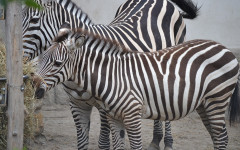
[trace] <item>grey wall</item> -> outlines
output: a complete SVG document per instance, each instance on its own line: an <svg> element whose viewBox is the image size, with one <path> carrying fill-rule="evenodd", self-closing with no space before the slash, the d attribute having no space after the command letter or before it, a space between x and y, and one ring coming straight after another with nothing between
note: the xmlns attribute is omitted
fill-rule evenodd
<svg viewBox="0 0 240 150"><path fill-rule="evenodd" d="M108 24L112 21L119 6L127 0L71 0L73 1L85 12L87 13L94 23L101 24Z"/></svg>
<svg viewBox="0 0 240 150"><path fill-rule="evenodd" d="M192 21L186 20L187 28L187 39L194 39L198 38L211 39L219 42L223 44L229 48L240 48L240 0L193 0L197 2L201 6L202 6L200 10L199 17L195 20Z"/></svg>

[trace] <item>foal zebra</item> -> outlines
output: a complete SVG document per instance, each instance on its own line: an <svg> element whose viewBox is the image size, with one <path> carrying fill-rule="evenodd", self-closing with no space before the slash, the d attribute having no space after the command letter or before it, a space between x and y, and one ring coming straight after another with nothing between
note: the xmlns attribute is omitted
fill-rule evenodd
<svg viewBox="0 0 240 150"><path fill-rule="evenodd" d="M73 3L69 0L57 0L57 2L53 1L45 4L40 1L36 1L45 8L39 11L32 9L27 9L23 14L23 40L24 56L28 57L31 59L39 55L47 48L48 48L52 40L56 35L62 24L68 22L71 28L79 27L83 27L101 35L107 38L114 39L123 44L127 47L133 50L140 50L147 51L151 50L154 51L183 42L185 36L186 30L182 17L176 8L172 4L165 0L150 0L146 1L140 0L129 0L119 8L115 19L109 26L99 25L95 25L87 15ZM64 84L66 90L70 97L70 106L77 129L78 141L78 149L86 149L88 144L89 119L92 106L83 102L78 101L92 97L83 92L77 85L67 80ZM103 112L100 111L101 121L101 129L99 143L99 148L109 148L109 139L107 138L109 133L108 124L106 124L106 117ZM196 18L197 7L192 4L191 1L177 0L179 1L172 0L176 4L186 12L183 17L188 18ZM154 135L152 143L158 147L162 136L162 131L161 122L157 121L154 121ZM166 132L164 140L165 146L172 148L172 140L170 123L166 121ZM121 139L123 139L118 135L116 142ZM120 128L118 132L122 131Z"/></svg>
<svg viewBox="0 0 240 150"><path fill-rule="evenodd" d="M212 138L215 150L221 150L226 149L228 138L225 123L225 112L229 103L236 103L231 108L231 119L235 121L235 117L239 117L240 111L235 109L240 105L240 101L238 93L237 83L239 74L239 64L236 58L230 51L220 44L213 41L205 40L194 40L169 48L154 52L133 52L113 41L92 33L81 31L81 34L66 34L61 37L57 38L56 42L44 54L39 69L33 79L38 83L36 94L44 94L38 91L47 91L55 86L59 83L69 79L74 82L87 91L96 98L96 102L106 111L108 115L123 122L128 134L130 144L132 149L142 149L141 132L141 118L160 120L174 120L179 119L196 110L200 116L204 124ZM67 40L62 41L64 36L67 36ZM81 47L84 42L85 44Z"/></svg>

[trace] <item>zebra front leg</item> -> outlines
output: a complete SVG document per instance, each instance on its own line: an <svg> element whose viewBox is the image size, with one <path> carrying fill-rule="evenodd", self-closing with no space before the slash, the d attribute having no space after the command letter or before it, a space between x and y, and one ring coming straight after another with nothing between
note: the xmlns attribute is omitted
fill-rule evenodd
<svg viewBox="0 0 240 150"><path fill-rule="evenodd" d="M120 150L125 149L125 130L123 122L119 120L117 120L113 118L108 116L108 121L111 129L112 135L113 148L114 150L118 149Z"/></svg>
<svg viewBox="0 0 240 150"><path fill-rule="evenodd" d="M92 106L89 105L84 102L79 101L77 104L70 100L70 108L72 113L76 128L77 132L77 144L78 150L87 149L88 149L89 139L90 120L90 118L92 110Z"/></svg>
<svg viewBox="0 0 240 150"><path fill-rule="evenodd" d="M130 101L132 102L130 106L127 107L127 110L124 111L123 122L128 135L129 140L131 148L131 149L138 150L142 150L142 144L141 127L141 122L142 108L142 104L138 103L134 103L134 101Z"/></svg>
<svg viewBox="0 0 240 150"><path fill-rule="evenodd" d="M109 139L110 133L110 127L108 121L107 115L105 111L102 108L98 107L98 108L100 115L101 124L100 131L99 139L98 143L99 149L110 149L110 137Z"/></svg>

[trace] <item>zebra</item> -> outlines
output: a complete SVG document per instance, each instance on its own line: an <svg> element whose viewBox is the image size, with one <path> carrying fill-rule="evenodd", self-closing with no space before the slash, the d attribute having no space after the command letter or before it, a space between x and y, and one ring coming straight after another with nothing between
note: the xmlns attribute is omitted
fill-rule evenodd
<svg viewBox="0 0 240 150"><path fill-rule="evenodd" d="M64 34L56 38L55 42L44 54L38 71L33 78L37 85L36 95L40 95L54 87L58 84L69 79L77 84L90 93L95 97L97 103L106 111L108 115L123 122L126 129L130 141L131 149L142 149L141 132L141 118L157 120L176 120L184 117L195 110L200 116L213 141L215 150L222 150L226 149L228 142L228 137L225 122L225 112L230 102L230 121L234 121L240 117L240 102L238 90L239 64L232 52L222 45L214 41L208 40L192 40L160 51L150 52L134 52L123 46L116 41L108 39L94 33L79 29L77 33L73 34L64 30Z"/></svg>
<svg viewBox="0 0 240 150"><path fill-rule="evenodd" d="M184 41L186 30L182 17L192 19L196 17L197 15L198 8L189 1L179 1L171 0L186 12L181 16L175 7L169 2L165 0L161 1L151 0L147 1L133 0L129 0L119 7L115 18L109 26L99 25L94 25L89 17L79 8L69 0L59 0L56 2L43 3L40 1L36 1L45 9L40 11L32 9L24 10L23 21L23 40L24 56L29 58L30 60L40 55L44 50L48 48L52 40L56 35L59 29L64 22L68 22L71 28L82 26L87 29L94 26L93 31L107 38L115 39L126 46L134 50L140 49L147 52L151 47L152 52ZM67 80L63 85L65 86L65 90L70 96L70 106L77 129L78 141L78 149L86 149L88 144L89 121L92 105L81 102L77 99L83 99L85 95L87 100L90 96L82 91L78 91L79 87L71 82ZM101 123L101 129L99 141L99 147L102 149L109 148L109 139L107 139L109 132L108 124L106 124L106 117L100 109ZM161 122L157 121L154 121L154 131L151 146L159 147L159 143L163 135ZM165 147L172 147L173 140L172 139L170 122L165 123L166 128L165 137L164 139ZM123 137L116 135L116 143L123 143L118 141ZM116 125L120 128L116 134L122 135L122 131L120 125ZM147 29L151 31L154 35L147 34ZM139 24L135 24L131 21L139 21ZM150 19L149 16L155 17L158 19ZM145 36L142 35L149 35L149 37ZM150 28L146 27L151 26Z"/></svg>

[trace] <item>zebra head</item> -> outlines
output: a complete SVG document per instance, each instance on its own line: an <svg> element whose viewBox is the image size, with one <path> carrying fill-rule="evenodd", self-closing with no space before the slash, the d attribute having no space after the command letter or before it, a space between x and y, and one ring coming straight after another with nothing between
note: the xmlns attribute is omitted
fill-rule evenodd
<svg viewBox="0 0 240 150"><path fill-rule="evenodd" d="M43 97L45 92L56 86L58 84L70 79L73 71L74 62L75 58L80 54L77 53L82 45L83 45L85 38L82 34L76 34L78 33L73 34L64 29L60 29L58 36L51 46L44 52L41 60L39 63L38 70L37 72L32 74L33 82L33 83L36 88L35 96L38 98L42 98Z"/></svg>
<svg viewBox="0 0 240 150"><path fill-rule="evenodd" d="M46 3L44 3L40 0L35 0L41 7L43 9L27 8L29 7L24 8L22 13L23 39L23 47L24 57L26 57L30 59L30 60L40 55L45 50L49 47L52 42L52 40L57 34L57 32L60 28L58 20L55 19L50 15L54 13L54 11L59 11L55 9L57 4L55 1L50 1Z"/></svg>

